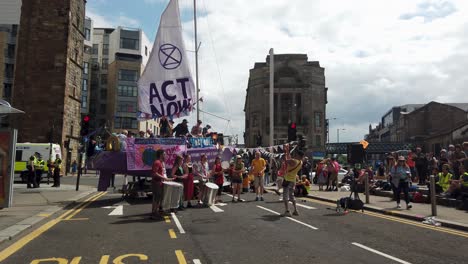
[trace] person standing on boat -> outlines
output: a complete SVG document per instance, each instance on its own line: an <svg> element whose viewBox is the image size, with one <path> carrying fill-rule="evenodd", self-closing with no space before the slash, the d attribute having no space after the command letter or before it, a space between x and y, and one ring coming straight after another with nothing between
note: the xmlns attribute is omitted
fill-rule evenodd
<svg viewBox="0 0 468 264"><path fill-rule="evenodd" d="M194 137L202 137L202 121L200 120L198 120L196 125L193 126L191 130L191 135Z"/></svg>

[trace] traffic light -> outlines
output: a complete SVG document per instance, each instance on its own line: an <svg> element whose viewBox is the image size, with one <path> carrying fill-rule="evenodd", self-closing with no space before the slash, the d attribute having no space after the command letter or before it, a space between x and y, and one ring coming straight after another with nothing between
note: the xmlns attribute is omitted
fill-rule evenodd
<svg viewBox="0 0 468 264"><path fill-rule="evenodd" d="M83 136L87 136L89 133L89 129L90 117L87 115L85 115L82 119L81 126L81 130L80 135Z"/></svg>
<svg viewBox="0 0 468 264"><path fill-rule="evenodd" d="M295 122L291 122L288 126L288 142L296 141L297 137L296 133L297 133L296 123Z"/></svg>

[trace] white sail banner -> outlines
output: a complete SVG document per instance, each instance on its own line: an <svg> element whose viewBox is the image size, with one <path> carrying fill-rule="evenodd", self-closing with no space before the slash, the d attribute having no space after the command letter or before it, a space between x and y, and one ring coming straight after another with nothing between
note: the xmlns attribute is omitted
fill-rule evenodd
<svg viewBox="0 0 468 264"><path fill-rule="evenodd" d="M152 119L164 116L171 117L179 117L188 115L192 110L194 102L195 88L193 79L189 67L182 35L178 0L171 0L162 15L156 37L149 60L141 77L138 82L138 87L139 91L138 95L139 119Z"/></svg>

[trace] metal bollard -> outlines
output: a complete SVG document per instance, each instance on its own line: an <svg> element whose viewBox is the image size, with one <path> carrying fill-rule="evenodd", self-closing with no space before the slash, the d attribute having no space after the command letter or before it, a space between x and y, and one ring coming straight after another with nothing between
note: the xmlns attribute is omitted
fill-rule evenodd
<svg viewBox="0 0 468 264"><path fill-rule="evenodd" d="M430 175L430 196L431 202L432 216L437 216L436 196L435 183L435 177L434 175Z"/></svg>
<svg viewBox="0 0 468 264"><path fill-rule="evenodd" d="M367 172L365 175L365 192L366 200L366 204L369 204L370 203L369 192L369 180Z"/></svg>

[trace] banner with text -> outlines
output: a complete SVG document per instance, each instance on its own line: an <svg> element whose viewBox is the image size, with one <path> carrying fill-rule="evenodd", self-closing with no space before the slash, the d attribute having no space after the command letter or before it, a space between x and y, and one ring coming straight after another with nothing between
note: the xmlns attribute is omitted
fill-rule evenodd
<svg viewBox="0 0 468 264"><path fill-rule="evenodd" d="M139 109L138 118L142 120L152 119L166 116L171 119L188 115L194 103L193 96L195 93L195 88L189 65L189 61L186 55L186 51L182 35L178 0L171 0L162 15L156 38L147 64L143 73L138 82L138 105Z"/></svg>
<svg viewBox="0 0 468 264"><path fill-rule="evenodd" d="M156 158L156 151L159 149L164 149L166 153L166 168L172 168L176 155L183 155L187 150L184 138L150 138L146 139L134 138L126 138L127 147L126 151L127 161L127 170L151 170L153 162Z"/></svg>

